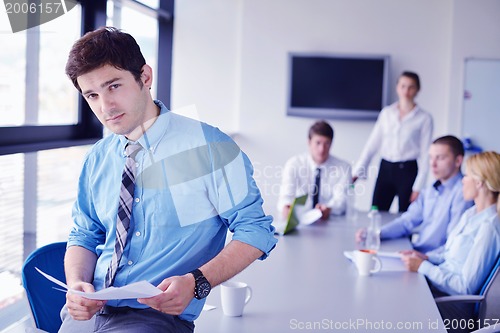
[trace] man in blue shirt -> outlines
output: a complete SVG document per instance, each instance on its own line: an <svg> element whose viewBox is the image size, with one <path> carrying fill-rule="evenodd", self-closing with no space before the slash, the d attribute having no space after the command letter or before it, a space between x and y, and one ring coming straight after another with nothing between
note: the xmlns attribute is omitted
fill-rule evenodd
<svg viewBox="0 0 500 333"><path fill-rule="evenodd" d="M430 166L436 181L433 185L423 190L415 202L410 205L407 211L397 218L383 226L381 230L381 240L412 236L415 232L412 238L413 247L418 251L425 253L441 246L445 243L450 232L455 227L464 211L472 206L473 202L464 200L462 192L462 174L460 170L464 155L464 148L462 142L454 136L443 136L433 141L429 148ZM365 232L363 228L356 233L356 241L361 241Z"/></svg>
<svg viewBox="0 0 500 333"><path fill-rule="evenodd" d="M66 67L66 72L85 99L100 122L113 133L96 143L85 158L79 182L78 196L73 211L74 226L69 237L65 261L66 282L71 289L92 292L109 286L107 274L120 242L116 239L123 226L117 220L118 203L121 199L122 172L128 160L126 146L139 145L134 157L135 186L129 224L112 284L117 287L146 279L160 289L162 294L149 298L106 301L92 300L68 292L66 305L62 312L63 322L61 332L91 331L100 332L193 332L193 322L199 315L210 289L237 274L255 260L266 258L277 242L273 235L272 218L263 213L261 195L252 176L253 169L247 157L229 137L214 127L172 113L160 102L151 98L152 70L146 63L133 37L114 28L101 28L84 36L73 45ZM225 245L227 230L233 233L232 241Z"/></svg>

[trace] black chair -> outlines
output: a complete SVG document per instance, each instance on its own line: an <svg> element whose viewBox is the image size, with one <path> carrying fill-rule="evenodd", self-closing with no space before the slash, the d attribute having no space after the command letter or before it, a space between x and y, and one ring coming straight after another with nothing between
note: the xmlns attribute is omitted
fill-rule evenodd
<svg viewBox="0 0 500 333"><path fill-rule="evenodd" d="M435 300L438 306L446 306L446 304L465 304L476 303L476 304L473 316L476 320L476 323L487 323L494 324L500 317L500 255L499 255L493 268L486 280L479 294L480 295L460 295L437 297ZM500 322L497 322L496 329L500 330ZM489 332L495 331L489 328Z"/></svg>
<svg viewBox="0 0 500 333"><path fill-rule="evenodd" d="M41 329L50 333L58 331L62 323L60 317L60 312L66 300L64 292L54 289L54 283L49 281L36 270L35 267L65 283L64 264L64 257L66 249L66 242L60 242L47 245L37 249L30 254L24 263L22 270L22 279L33 317L37 328Z"/></svg>

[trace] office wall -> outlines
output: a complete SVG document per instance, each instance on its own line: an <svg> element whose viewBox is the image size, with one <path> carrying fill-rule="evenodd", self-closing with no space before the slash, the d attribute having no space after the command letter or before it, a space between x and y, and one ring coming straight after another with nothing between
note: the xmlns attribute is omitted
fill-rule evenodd
<svg viewBox="0 0 500 333"><path fill-rule="evenodd" d="M491 50L491 45L495 40L498 49L500 2L493 0L448 0L444 1L426 0L272 0L178 0L176 4L172 106L176 107L196 103L201 119L236 134L235 138L255 164L257 182L262 189L266 208L270 213L274 211L281 173L281 167L289 156L307 149L307 130L313 119L286 117L287 51L316 51L338 53L390 54L392 59L391 72L391 101L395 99L394 87L398 74L405 69L414 70L421 75L422 89L417 99L418 103L434 115L436 136L448 133L460 135L461 79L463 57L470 53L500 57L499 49ZM374 123L370 121L329 120L336 131L332 153L352 163L357 159ZM373 176L357 185L362 193L357 208L369 209L374 180ZM371 164L376 168L377 160Z"/></svg>
<svg viewBox="0 0 500 333"><path fill-rule="evenodd" d="M469 0L455 0L453 4L452 41L452 46L450 58L450 87L448 120L449 130L460 134L463 128L462 119L464 76L464 69L465 64L464 59L473 57L482 58L500 59L500 1L492 0L471 1Z"/></svg>

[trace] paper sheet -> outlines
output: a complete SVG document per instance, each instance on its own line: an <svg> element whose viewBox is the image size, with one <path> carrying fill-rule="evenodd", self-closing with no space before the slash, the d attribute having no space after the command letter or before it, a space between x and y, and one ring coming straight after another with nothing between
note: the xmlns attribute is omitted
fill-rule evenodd
<svg viewBox="0 0 500 333"><path fill-rule="evenodd" d="M402 254L398 251L378 251L377 254L380 257L396 258L400 259L402 256Z"/></svg>
<svg viewBox="0 0 500 333"><path fill-rule="evenodd" d="M310 209L312 210L305 211L301 211L298 217L300 223L305 225L309 225L319 220L322 216L322 212L318 209Z"/></svg>
<svg viewBox="0 0 500 333"><path fill-rule="evenodd" d="M400 258L401 258L401 254L398 252L385 252L379 251L378 256L382 263L382 267L381 271L407 271L407 270ZM353 261L353 255L354 251L343 251L343 255L351 261Z"/></svg>
<svg viewBox="0 0 500 333"><path fill-rule="evenodd" d="M67 285L46 273L35 267L37 271L49 280L65 289L57 289L66 292L77 294L89 299L100 300L116 300L125 299L148 298L161 294L162 291L146 281L140 281L121 287L110 287L93 293L85 292L69 289Z"/></svg>

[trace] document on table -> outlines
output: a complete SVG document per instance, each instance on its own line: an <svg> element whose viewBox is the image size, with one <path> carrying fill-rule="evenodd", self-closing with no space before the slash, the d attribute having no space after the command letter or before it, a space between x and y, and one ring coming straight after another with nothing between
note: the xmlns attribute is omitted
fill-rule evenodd
<svg viewBox="0 0 500 333"><path fill-rule="evenodd" d="M401 260L401 254L398 252L391 252L377 251L377 255L381 261L382 265L381 271L408 271ZM353 262L353 255L354 251L344 251L344 256Z"/></svg>
<svg viewBox="0 0 500 333"><path fill-rule="evenodd" d="M49 280L65 289L54 288L62 291L77 294L89 299L100 300L118 300L125 299L148 298L161 294L163 292L145 280L137 282L121 287L111 287L94 292L85 292L69 289L67 285L46 273L35 267L37 271Z"/></svg>
<svg viewBox="0 0 500 333"><path fill-rule="evenodd" d="M319 220L322 216L322 214L321 210L317 209L307 209L309 210L300 209L297 206L297 213L300 224L307 225L313 224L314 223Z"/></svg>

